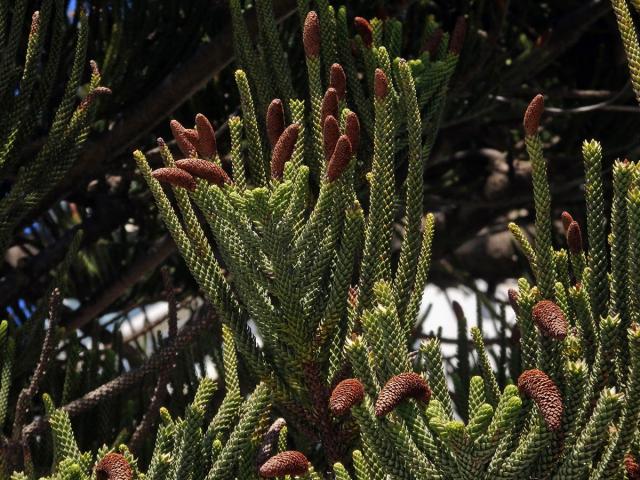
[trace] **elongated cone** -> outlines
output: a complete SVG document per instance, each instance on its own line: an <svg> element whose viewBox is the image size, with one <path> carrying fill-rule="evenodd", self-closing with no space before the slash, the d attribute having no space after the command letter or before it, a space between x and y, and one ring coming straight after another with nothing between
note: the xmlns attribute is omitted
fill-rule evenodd
<svg viewBox="0 0 640 480"><path fill-rule="evenodd" d="M119 453L112 452L105 455L95 467L96 480L133 480L133 471L129 463L123 455Z"/></svg>
<svg viewBox="0 0 640 480"><path fill-rule="evenodd" d="M176 163L177 167L186 171L194 177L201 178L220 187L225 184L232 184L231 180L227 173L219 166L210 161L196 158L179 159Z"/></svg>
<svg viewBox="0 0 640 480"><path fill-rule="evenodd" d="M444 35L444 31L440 28L437 28L427 39L423 47L423 51L428 52L431 59L435 56L442 41Z"/></svg>
<svg viewBox="0 0 640 480"><path fill-rule="evenodd" d="M266 122L267 134L271 147L273 148L277 142L285 128L285 121L283 105L282 101L279 99L273 99L267 110Z"/></svg>
<svg viewBox="0 0 640 480"><path fill-rule="evenodd" d="M298 124L295 123L288 126L281 135L273 149L271 163L271 174L273 179L282 179L284 171L284 165L292 156L299 132L300 128Z"/></svg>
<svg viewBox="0 0 640 480"><path fill-rule="evenodd" d="M544 98L541 94L537 94L532 100L525 111L523 125L526 136L532 136L536 135L540 124L540 120L544 110Z"/></svg>
<svg viewBox="0 0 640 480"><path fill-rule="evenodd" d="M521 374L518 380L518 388L520 392L535 402L543 417L547 426L550 430L555 431L559 429L561 425L563 413L563 403L561 394L558 388L552 380L543 372L537 369L532 369L526 371Z"/></svg>
<svg viewBox="0 0 640 480"><path fill-rule="evenodd" d="M193 176L183 169L175 167L165 167L154 170L151 175L160 182L163 183L168 183L174 186L181 187L193 191L197 188L197 184Z"/></svg>
<svg viewBox="0 0 640 480"><path fill-rule="evenodd" d="M324 156L326 161L328 161L333 153L339 137L340 137L340 130L337 119L332 115L330 115L325 118L323 129L323 140Z"/></svg>
<svg viewBox="0 0 640 480"><path fill-rule="evenodd" d="M303 44L306 57L317 58L320 54L320 48L321 44L320 35L320 28L318 16L315 11L309 11L305 20L303 32Z"/></svg>
<svg viewBox="0 0 640 480"><path fill-rule="evenodd" d="M193 134L189 133L181 123L176 120L171 120L170 127L175 140L182 154L188 157L195 157L197 153L197 150L194 143L197 139L197 135L193 130Z"/></svg>
<svg viewBox="0 0 640 480"><path fill-rule="evenodd" d="M567 241L569 249L572 254L578 254L583 251L583 247L581 231L579 224L574 220L569 226L567 233Z"/></svg>
<svg viewBox="0 0 640 480"><path fill-rule="evenodd" d="M352 156L352 149L348 137L345 135L341 135L338 139L336 146L327 167L327 179L330 183L338 179L346 169Z"/></svg>
<svg viewBox="0 0 640 480"><path fill-rule="evenodd" d="M381 390L376 401L375 408L375 415L378 417L384 416L393 410L403 401L408 398L413 398L428 404L431 397L431 390L426 380L419 374L412 372L406 372L395 376L388 380L384 387Z"/></svg>
<svg viewBox="0 0 640 480"><path fill-rule="evenodd" d="M259 474L263 477L270 478L281 477L287 475L295 476L296 475L303 475L307 473L309 469L309 462L305 456L305 455L297 451L284 451L268 459L259 469Z"/></svg>
<svg viewBox="0 0 640 480"><path fill-rule="evenodd" d="M345 133L348 137L351 143L353 156L357 151L359 146L360 132L360 123L357 114L354 112L349 112L346 117L345 126Z"/></svg>
<svg viewBox="0 0 640 480"><path fill-rule="evenodd" d="M449 45L449 49L454 55L459 55L462 49L464 42L466 34L467 28L467 22L464 16L459 16L456 21L454 28L451 34L451 39Z"/></svg>
<svg viewBox="0 0 640 480"><path fill-rule="evenodd" d="M377 99L383 99L387 96L389 87L387 77L383 70L378 68L375 70L374 83L374 94Z"/></svg>
<svg viewBox="0 0 640 480"><path fill-rule="evenodd" d="M286 427L286 421L282 418L278 418L272 424L264 436L259 450L256 457L256 462L259 469L273 454L276 450L282 428Z"/></svg>
<svg viewBox="0 0 640 480"><path fill-rule="evenodd" d="M640 480L640 467L631 453L627 453L625 456L624 461L625 468L627 475L628 480Z"/></svg>
<svg viewBox="0 0 640 480"><path fill-rule="evenodd" d="M335 62L330 69L330 86L336 90L339 100L344 100L346 93L346 82L347 82L345 73L341 65Z"/></svg>
<svg viewBox="0 0 640 480"><path fill-rule="evenodd" d="M322 101L321 108L321 120L323 125L327 116L332 115L337 119L339 116L339 102L338 95L336 89L330 87L325 93Z"/></svg>
<svg viewBox="0 0 640 480"><path fill-rule="evenodd" d="M569 212L565 211L563 211L561 215L561 218L563 226L565 233L566 234L570 225L574 220L572 216Z"/></svg>
<svg viewBox="0 0 640 480"><path fill-rule="evenodd" d="M540 331L542 335L557 340L562 340L566 337L568 330L568 322L561 308L551 300L541 300L532 308L532 317L534 322Z"/></svg>
<svg viewBox="0 0 640 480"><path fill-rule="evenodd" d="M198 113L195 118L196 123L197 139L195 145L198 152L202 158L211 159L217 155L217 148L215 132L207 117L202 114Z"/></svg>
<svg viewBox="0 0 640 480"><path fill-rule="evenodd" d="M355 405L360 404L364 398L365 393L363 385L358 379L350 378L342 381L334 388L329 401L329 407L334 415L343 415Z"/></svg>
<svg viewBox="0 0 640 480"><path fill-rule="evenodd" d="M362 17L358 16L354 18L354 27L357 33L361 38L364 44L367 48L371 48L373 43L373 29L369 21Z"/></svg>

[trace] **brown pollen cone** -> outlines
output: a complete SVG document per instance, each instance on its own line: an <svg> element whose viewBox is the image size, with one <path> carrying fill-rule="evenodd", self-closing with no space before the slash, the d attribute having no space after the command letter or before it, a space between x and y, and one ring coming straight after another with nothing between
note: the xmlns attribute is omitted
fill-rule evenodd
<svg viewBox="0 0 640 480"><path fill-rule="evenodd" d="M431 390L426 380L418 374L413 372L405 372L390 378L381 390L375 404L375 415L378 417L384 416L393 410L404 400L408 398L413 398L428 404L431 397Z"/></svg>
<svg viewBox="0 0 640 480"><path fill-rule="evenodd" d="M451 34L451 38L449 44L449 49L454 55L459 55L462 49L466 35L467 27L467 22L464 16L459 16L456 20L454 28Z"/></svg>
<svg viewBox="0 0 640 480"><path fill-rule="evenodd" d="M563 211L561 215L561 218L563 226L565 233L568 231L569 226L574 220L572 216L569 212L565 211Z"/></svg>
<svg viewBox="0 0 640 480"><path fill-rule="evenodd" d="M336 90L339 100L344 100L346 93L346 82L347 82L345 73L341 65L337 63L333 63L330 69L330 86Z"/></svg>
<svg viewBox="0 0 640 480"><path fill-rule="evenodd" d="M283 105L282 101L279 99L272 100L267 109L266 122L267 135L271 146L273 148L277 142L285 128L285 121Z"/></svg>
<svg viewBox="0 0 640 480"><path fill-rule="evenodd" d="M516 289L511 288L509 289L508 290L508 300L513 310L517 313L519 309L518 304L518 293Z"/></svg>
<svg viewBox="0 0 640 480"><path fill-rule="evenodd" d="M540 120L544 110L544 99L543 95L539 94L532 99L525 112L523 121L523 125L526 136L532 136L536 135L540 124Z"/></svg>
<svg viewBox="0 0 640 480"><path fill-rule="evenodd" d="M198 152L202 157L209 159L213 158L217 153L217 148L215 132L211 124L205 115L198 113L195 118L196 123L197 139L195 145Z"/></svg>
<svg viewBox="0 0 640 480"><path fill-rule="evenodd" d="M352 148L352 152L354 156L357 151L359 146L360 132L360 123L357 114L354 112L349 112L346 117L345 124L345 133L349 139L351 143Z"/></svg>
<svg viewBox="0 0 640 480"><path fill-rule="evenodd" d="M340 130L337 119L332 115L328 115L324 121L323 130L323 142L324 156L326 161L328 161L333 153L339 137L340 137Z"/></svg>
<svg viewBox="0 0 640 480"><path fill-rule="evenodd" d="M335 88L329 87L325 93L321 105L321 120L323 124L327 116L332 115L337 119L339 116L339 101L337 92Z"/></svg>
<svg viewBox="0 0 640 480"><path fill-rule="evenodd" d="M317 58L320 54L320 47L321 43L320 38L320 29L319 20L316 11L309 11L304 22L303 37L303 43L306 57Z"/></svg>
<svg viewBox="0 0 640 480"><path fill-rule="evenodd" d="M389 88L387 76L382 69L378 68L375 70L374 81L374 94L377 99L384 99L388 94L388 90Z"/></svg>
<svg viewBox="0 0 640 480"><path fill-rule="evenodd" d="M282 179L285 164L291 157L298 137L300 126L296 123L295 123L288 126L281 135L273 148L271 162L271 174L273 179Z"/></svg>
<svg viewBox="0 0 640 480"><path fill-rule="evenodd" d="M197 134L194 130L192 135L181 123L176 120L171 120L170 124L170 128L174 137L175 141L183 155L187 157L195 157L197 152L194 142L197 138Z"/></svg>
<svg viewBox="0 0 640 480"><path fill-rule="evenodd" d="M567 230L567 241L569 249L572 254L578 254L583 251L583 247L581 231L579 224L575 221L572 221Z"/></svg>
<svg viewBox="0 0 640 480"><path fill-rule="evenodd" d="M357 33L361 38L364 44L367 48L371 48L373 41L373 29L369 21L362 17L358 16L354 18L354 27Z"/></svg>
<svg viewBox="0 0 640 480"><path fill-rule="evenodd" d="M268 459L259 469L259 473L262 477L271 478L279 477L287 475L303 475L307 473L309 468L309 462L305 456L305 455L297 451L284 451Z"/></svg>
<svg viewBox="0 0 640 480"><path fill-rule="evenodd" d="M282 418L277 418L272 424L264 436L259 450L256 457L256 462L259 469L272 455L276 449L281 431L286 425L286 421Z"/></svg>
<svg viewBox="0 0 640 480"><path fill-rule="evenodd" d="M193 176L183 169L175 167L163 167L153 171L152 176L161 183L168 183L174 186L181 187L193 191L196 189L197 185Z"/></svg>
<svg viewBox="0 0 640 480"><path fill-rule="evenodd" d="M231 184L232 182L227 173L219 166L210 161L196 158L189 158L176 161L176 165L177 167L186 171L194 177L201 178L220 187L225 184Z"/></svg>
<svg viewBox="0 0 640 480"><path fill-rule="evenodd" d="M131 466L123 455L119 453L112 452L104 456L100 462L95 466L96 480L129 480L133 479L133 472Z"/></svg>
<svg viewBox="0 0 640 480"><path fill-rule="evenodd" d="M348 137L345 135L341 135L338 139L336 146L327 166L327 179L330 183L338 179L346 169L352 155L352 149Z"/></svg>
<svg viewBox="0 0 640 480"><path fill-rule="evenodd" d="M425 42L422 50L428 52L431 59L435 56L441 43L444 33L444 32L440 27L431 34Z"/></svg>
<svg viewBox="0 0 640 480"><path fill-rule="evenodd" d="M568 330L568 324L565 315L559 306L551 300L543 300L536 303L532 310L532 317L534 322L543 336L557 340L561 340L566 337Z"/></svg>
<svg viewBox="0 0 640 480"><path fill-rule="evenodd" d="M558 388L555 384L545 373L538 369L532 369L523 372L518 379L518 388L520 392L535 402L543 417L545 422L550 430L556 431L560 428L563 414L563 404L561 394Z"/></svg>
<svg viewBox="0 0 640 480"><path fill-rule="evenodd" d="M624 460L624 464L628 479L631 480L640 480L640 467L634 457L631 453L626 453Z"/></svg>
<svg viewBox="0 0 640 480"><path fill-rule="evenodd" d="M360 404L364 398L364 388L362 384L358 379L350 378L342 381L334 388L329 401L329 408L334 415L343 415L355 405Z"/></svg>

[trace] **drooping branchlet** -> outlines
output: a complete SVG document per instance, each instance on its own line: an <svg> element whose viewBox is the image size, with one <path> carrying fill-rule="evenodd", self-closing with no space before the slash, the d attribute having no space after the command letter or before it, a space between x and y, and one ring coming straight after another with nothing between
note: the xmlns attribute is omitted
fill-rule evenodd
<svg viewBox="0 0 640 480"><path fill-rule="evenodd" d="M278 443L281 430L286 426L286 421L282 418L277 418L272 424L264 436L256 457L256 462L259 469L273 454L276 450Z"/></svg>
<svg viewBox="0 0 640 480"><path fill-rule="evenodd" d="M545 422L550 430L555 431L560 428L563 414L563 403L560 391L554 382L545 373L538 369L531 369L523 372L518 379L518 388L520 392L535 402L542 415Z"/></svg>
<svg viewBox="0 0 640 480"><path fill-rule="evenodd" d="M320 28L318 16L315 11L309 11L305 20L303 32L303 43L306 56L312 58L317 58L320 54L320 48L321 44L320 35Z"/></svg>
<svg viewBox="0 0 640 480"><path fill-rule="evenodd" d="M273 99L268 107L266 118L266 126L268 139L271 146L273 148L277 142L285 128L285 121L283 105L282 101L279 99Z"/></svg>
<svg viewBox="0 0 640 480"><path fill-rule="evenodd" d="M360 132L360 124L358 116L355 112L349 112L346 117L345 124L345 133L351 142L352 152L355 156L359 146Z"/></svg>
<svg viewBox="0 0 640 480"><path fill-rule="evenodd" d="M581 230L578 222L574 221L569 225L567 232L567 241L569 249L572 254L578 254L583 251L583 247Z"/></svg>
<svg viewBox="0 0 640 480"><path fill-rule="evenodd" d="M323 130L323 141L324 157L327 162L333 153L339 137L340 137L340 130L337 119L332 115L328 115L324 121Z"/></svg>
<svg viewBox="0 0 640 480"><path fill-rule="evenodd" d="M548 300L541 300L532 308L532 317L534 322L543 336L557 340L561 340L566 337L568 329L568 322L561 308L555 302Z"/></svg>
<svg viewBox="0 0 640 480"><path fill-rule="evenodd" d="M284 165L292 156L299 133L300 127L296 122L287 127L280 136L273 149L271 161L271 174L273 179L281 179L284 172Z"/></svg>
<svg viewBox="0 0 640 480"><path fill-rule="evenodd" d="M327 179L330 183L338 179L346 169L352 155L352 148L349 139L345 134L339 137L334 150L327 167Z"/></svg>
<svg viewBox="0 0 640 480"><path fill-rule="evenodd" d="M398 406L404 400L408 398L413 398L423 402L428 403L431 397L431 390L426 380L419 374L412 372L405 372L390 378L381 390L375 404L375 416L380 417L386 415Z"/></svg>
<svg viewBox="0 0 640 480"><path fill-rule="evenodd" d="M360 404L364 398L365 391L363 385L358 379L350 378L342 381L335 387L331 395L329 403L329 408L334 415L343 415L355 405Z"/></svg>
<svg viewBox="0 0 640 480"><path fill-rule="evenodd" d="M131 480L133 477L133 471L128 461L122 454L113 452L105 455L95 467L96 480Z"/></svg>
<svg viewBox="0 0 640 480"><path fill-rule="evenodd" d="M321 108L321 120L323 124L327 116L332 115L337 119L339 116L339 100L337 92L335 88L330 87L326 91L322 101Z"/></svg>
<svg viewBox="0 0 640 480"><path fill-rule="evenodd" d="M339 100L344 100L346 93L346 76L344 71L341 65L337 63L333 63L330 69L330 86L336 90Z"/></svg>
<svg viewBox="0 0 640 480"><path fill-rule="evenodd" d="M464 16L459 16L456 20L454 28L451 34L451 37L449 45L449 51L455 55L459 55L462 49L464 42L466 34L467 28L467 22Z"/></svg>
<svg viewBox="0 0 640 480"><path fill-rule="evenodd" d="M195 145L198 152L203 158L210 159L217 155L217 148L215 132L211 124L205 115L198 113L195 118L197 137Z"/></svg>
<svg viewBox="0 0 640 480"><path fill-rule="evenodd" d="M171 120L170 124L170 128L177 145L180 150L185 157L195 157L197 152L195 145L195 141L197 140L197 134L195 131L189 132L181 123L176 120Z"/></svg>
<svg viewBox="0 0 640 480"><path fill-rule="evenodd" d="M194 177L201 178L220 187L226 184L231 184L232 182L227 173L219 166L210 161L196 158L179 159L176 163L177 167L186 171Z"/></svg>
<svg viewBox="0 0 640 480"><path fill-rule="evenodd" d="M540 120L544 110L544 99L543 95L539 94L532 99L525 112L524 116L523 125L526 136L532 136L536 135L540 124Z"/></svg>
<svg viewBox="0 0 640 480"><path fill-rule="evenodd" d="M563 211L561 215L561 219L563 226L565 234L566 234L570 225L574 220L572 216L569 212L565 211Z"/></svg>
<svg viewBox="0 0 640 480"><path fill-rule="evenodd" d="M375 69L374 84L374 94L377 99L383 99L387 97L389 86L387 77L383 70L379 68Z"/></svg>
<svg viewBox="0 0 640 480"><path fill-rule="evenodd" d="M279 477L287 475L303 475L307 473L309 469L309 462L305 455L297 451L284 451L268 459L259 469L259 473L262 477L271 478Z"/></svg>
<svg viewBox="0 0 640 480"><path fill-rule="evenodd" d="M197 188L197 184L192 175L185 170L177 167L163 167L153 171L152 176L161 183L168 183L174 186L181 187L193 191Z"/></svg>
<svg viewBox="0 0 640 480"><path fill-rule="evenodd" d="M357 33L361 38L364 44L367 48L371 48L373 44L373 29L369 21L362 17L358 16L354 18L354 27Z"/></svg>

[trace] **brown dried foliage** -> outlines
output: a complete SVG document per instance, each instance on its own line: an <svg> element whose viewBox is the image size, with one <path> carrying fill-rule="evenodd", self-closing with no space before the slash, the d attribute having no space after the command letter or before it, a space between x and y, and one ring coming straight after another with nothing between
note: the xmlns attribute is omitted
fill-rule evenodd
<svg viewBox="0 0 640 480"><path fill-rule="evenodd" d="M431 390L426 380L418 374L413 372L404 372L389 379L380 392L376 401L375 408L375 416L380 417L386 415L398 406L404 400L408 398L413 398L423 402L428 403L431 397Z"/></svg>
<svg viewBox="0 0 640 480"><path fill-rule="evenodd" d="M307 473L309 468L309 462L305 456L305 455L297 451L284 451L270 458L260 467L259 472L262 477L271 478L289 475L303 475Z"/></svg>
<svg viewBox="0 0 640 480"><path fill-rule="evenodd" d="M338 415L343 415L355 405L360 404L364 398L365 391L363 385L358 379L350 378L342 381L335 387L331 395L329 403L329 407L333 414Z"/></svg>
<svg viewBox="0 0 640 480"><path fill-rule="evenodd" d="M568 322L563 312L559 306L552 301L548 300L541 300L532 308L532 317L534 322L543 336L557 340L561 340L566 337L568 330Z"/></svg>
<svg viewBox="0 0 640 480"><path fill-rule="evenodd" d="M563 414L563 406L562 397L560 391L554 382L545 373L538 369L531 369L523 372L518 379L518 388L520 392L535 402L542 415L545 422L550 430L556 431L560 428Z"/></svg>
<svg viewBox="0 0 640 480"><path fill-rule="evenodd" d="M624 464L628 479L629 480L640 480L640 466L637 462L635 458L631 453L626 453L624 460Z"/></svg>
<svg viewBox="0 0 640 480"><path fill-rule="evenodd" d="M152 176L161 183L168 183L174 186L181 187L191 191L195 190L197 186L196 182L192 175L180 168L176 167L163 167L152 172Z"/></svg>
<svg viewBox="0 0 640 480"><path fill-rule="evenodd" d="M286 421L282 418L277 418L272 424L264 436L259 450L256 457L256 462L259 469L273 454L277 447L281 430L286 426Z"/></svg>

